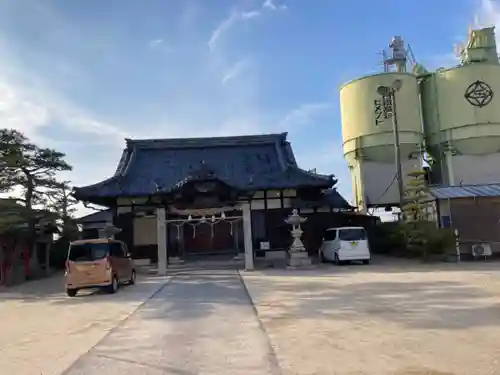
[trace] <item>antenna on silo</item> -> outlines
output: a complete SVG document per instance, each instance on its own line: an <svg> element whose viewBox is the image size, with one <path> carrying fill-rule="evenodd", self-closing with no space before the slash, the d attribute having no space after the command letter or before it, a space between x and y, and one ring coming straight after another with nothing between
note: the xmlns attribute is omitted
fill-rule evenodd
<svg viewBox="0 0 500 375"><path fill-rule="evenodd" d="M384 72L387 72L386 59L387 61L387 55L385 50L381 50L376 54L382 57L381 58L381 59L377 61L379 61L380 65L382 65Z"/></svg>

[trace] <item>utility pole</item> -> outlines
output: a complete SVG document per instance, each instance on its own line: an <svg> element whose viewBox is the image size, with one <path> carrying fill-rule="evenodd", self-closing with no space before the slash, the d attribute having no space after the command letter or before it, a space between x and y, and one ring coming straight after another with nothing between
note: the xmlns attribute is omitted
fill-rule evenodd
<svg viewBox="0 0 500 375"><path fill-rule="evenodd" d="M390 91L390 95L393 108L392 122L393 126L394 142L394 149L396 169L396 175L398 183L399 198L400 210L401 210L400 217L400 221L403 217L404 191L404 186L403 182L401 158L398 123L397 114L396 94L397 90L391 86Z"/></svg>
<svg viewBox="0 0 500 375"><path fill-rule="evenodd" d="M399 216L400 220L403 218L404 190L402 171L400 149L399 132L397 114L396 93L400 90L402 86L402 82L400 79L396 79L391 86L379 86L377 89L378 94L384 97L389 99L392 106L392 123L394 139L394 149L396 172L396 176L398 184L399 202L400 210L401 212Z"/></svg>

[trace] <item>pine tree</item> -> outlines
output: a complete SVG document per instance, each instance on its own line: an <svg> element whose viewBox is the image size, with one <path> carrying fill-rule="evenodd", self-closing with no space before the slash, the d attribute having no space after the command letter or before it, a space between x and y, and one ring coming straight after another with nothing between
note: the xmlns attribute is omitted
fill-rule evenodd
<svg viewBox="0 0 500 375"><path fill-rule="evenodd" d="M428 220L429 216L429 210L432 206L433 201L429 194L425 178L425 170L419 169L406 174L411 178L405 187L405 192L403 208L403 214L405 221L415 221Z"/></svg>
<svg viewBox="0 0 500 375"><path fill-rule="evenodd" d="M17 187L21 188L22 196L16 200L22 203L23 216L27 224L27 243L31 253L34 248L37 224L44 215L43 211L37 210L37 206L42 205L46 200L46 196L49 191L57 188L59 184L56 179L56 173L63 171L68 171L73 168L64 160L65 154L49 148L42 148L33 143L19 131L11 129L0 129L0 185L5 191Z"/></svg>
<svg viewBox="0 0 500 375"><path fill-rule="evenodd" d="M427 248L427 235L426 231L429 227L429 213L434 200L430 197L425 179L425 170L418 169L408 173L410 179L405 188L405 201L403 205L403 218L405 223L409 250L411 250L422 255L425 261L428 259Z"/></svg>
<svg viewBox="0 0 500 375"><path fill-rule="evenodd" d="M47 208L56 214L58 219L59 219L62 230L62 237L71 240L75 239L78 234L78 228L73 216L76 211L76 206L78 202L73 196L71 187L69 181L60 182L55 188L47 192Z"/></svg>

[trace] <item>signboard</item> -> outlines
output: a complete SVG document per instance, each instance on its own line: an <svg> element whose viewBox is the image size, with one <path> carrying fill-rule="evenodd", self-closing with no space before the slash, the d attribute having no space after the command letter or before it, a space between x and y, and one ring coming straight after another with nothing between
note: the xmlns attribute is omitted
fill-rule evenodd
<svg viewBox="0 0 500 375"><path fill-rule="evenodd" d="M260 249L263 250L269 250L270 248L270 243L268 242L260 242Z"/></svg>
<svg viewBox="0 0 500 375"><path fill-rule="evenodd" d="M391 118L393 115L393 110L392 97L389 95L385 95L378 99L374 99L374 116L376 125L380 125L387 119Z"/></svg>

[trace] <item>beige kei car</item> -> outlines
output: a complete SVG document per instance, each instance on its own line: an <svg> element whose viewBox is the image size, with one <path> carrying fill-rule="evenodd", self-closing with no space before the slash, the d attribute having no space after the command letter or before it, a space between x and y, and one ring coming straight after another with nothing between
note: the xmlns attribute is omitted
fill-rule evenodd
<svg viewBox="0 0 500 375"><path fill-rule="evenodd" d="M80 289L100 288L104 289L110 293L115 293L121 284L126 284L130 285L135 283L136 273L133 262L126 246L123 242L115 240L102 238L98 239L80 240L72 242L69 247L66 265L65 280L65 285L68 296L74 297Z"/></svg>

